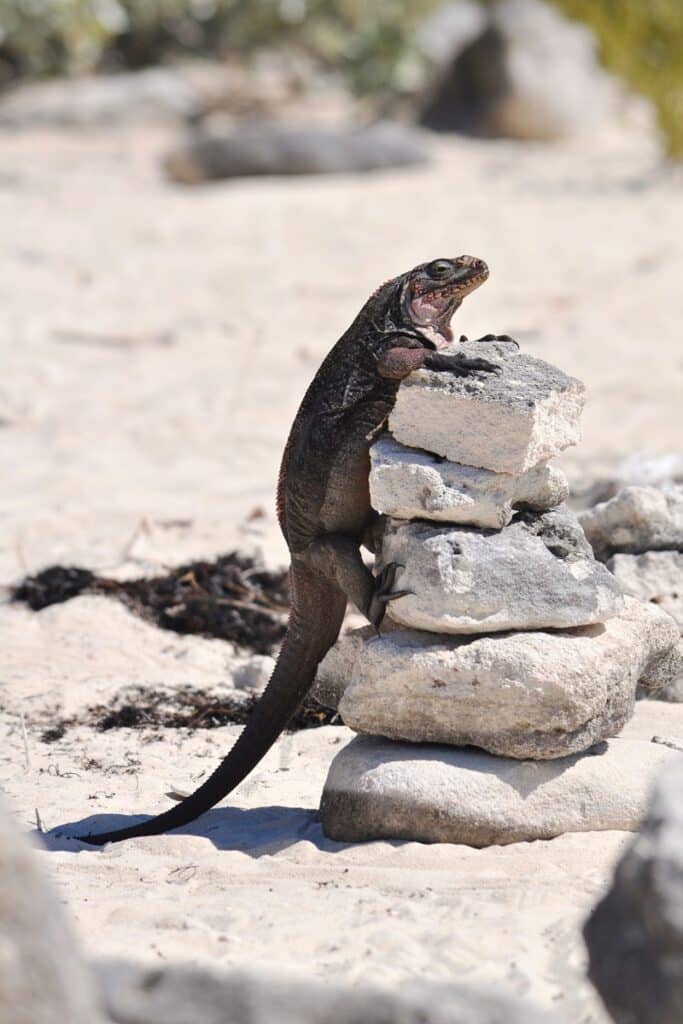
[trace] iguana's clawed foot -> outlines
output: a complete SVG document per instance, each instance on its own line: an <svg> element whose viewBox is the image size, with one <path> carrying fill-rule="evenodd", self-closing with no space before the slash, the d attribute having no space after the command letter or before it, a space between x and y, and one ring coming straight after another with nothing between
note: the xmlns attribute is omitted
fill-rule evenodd
<svg viewBox="0 0 683 1024"><path fill-rule="evenodd" d="M426 368L438 371L449 372L458 377L466 377L476 372L490 373L500 371L500 366L485 359L469 356L462 352L449 353L435 352L429 352L423 364Z"/></svg>
<svg viewBox="0 0 683 1024"><path fill-rule="evenodd" d="M500 372L501 368L500 365L493 363L488 360L477 357L470 357L458 354L456 356L458 365L463 372L457 375L467 376L469 373L478 371L487 373L492 372Z"/></svg>
<svg viewBox="0 0 683 1024"><path fill-rule="evenodd" d="M391 562L386 565L376 577L374 589L366 615L369 621L378 632L386 611L386 607L388 603L401 597L413 594L413 591L407 590L393 591L397 571L405 567L401 563Z"/></svg>

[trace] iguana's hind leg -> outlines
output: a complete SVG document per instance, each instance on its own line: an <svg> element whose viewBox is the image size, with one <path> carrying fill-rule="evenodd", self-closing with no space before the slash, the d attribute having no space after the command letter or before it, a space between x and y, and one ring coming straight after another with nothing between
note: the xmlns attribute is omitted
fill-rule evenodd
<svg viewBox="0 0 683 1024"><path fill-rule="evenodd" d="M358 543L352 538L345 535L332 533L319 538L308 547L307 556L312 567L337 583L349 599L377 629L380 625L389 601L405 594L405 592L391 593L397 567L393 563L385 567L376 579L362 560Z"/></svg>

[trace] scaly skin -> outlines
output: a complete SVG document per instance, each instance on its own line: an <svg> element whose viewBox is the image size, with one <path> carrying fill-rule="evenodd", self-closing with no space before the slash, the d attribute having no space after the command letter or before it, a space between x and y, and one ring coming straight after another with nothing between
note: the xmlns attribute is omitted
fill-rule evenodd
<svg viewBox="0 0 683 1024"><path fill-rule="evenodd" d="M359 551L373 515L369 498L370 445L392 409L401 379L420 366L463 375L496 370L492 363L459 355L445 355L435 351L452 339L449 322L464 298L489 277L485 262L466 255L452 260L434 260L388 282L377 290L323 362L306 393L292 427L282 461L278 490L278 518L291 554L290 576L292 603L287 634L269 684L236 743L217 769L194 793L169 810L137 826L78 838L99 845L138 836L153 835L185 825L215 805L243 780L272 746L313 684L318 665L339 634L348 598L378 627L388 601L401 594L391 590L396 569L390 565L376 580L364 564Z"/></svg>

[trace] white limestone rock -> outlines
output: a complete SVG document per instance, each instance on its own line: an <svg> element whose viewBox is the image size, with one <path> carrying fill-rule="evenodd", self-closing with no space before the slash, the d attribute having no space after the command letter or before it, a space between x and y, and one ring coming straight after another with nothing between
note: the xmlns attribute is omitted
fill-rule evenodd
<svg viewBox="0 0 683 1024"><path fill-rule="evenodd" d="M413 592L390 602L390 615L399 624L432 632L462 634L484 633L515 629L569 628L604 621L619 612L624 601L617 581L605 567L593 559L592 552L574 515L564 509L519 517L499 532L486 532L464 527L439 527L420 522L388 521L384 531L380 564L399 563L394 590Z"/></svg>
<svg viewBox="0 0 683 1024"><path fill-rule="evenodd" d="M368 625L341 634L318 666L312 696L325 706L336 709L351 678L356 660L363 649L365 641L376 635L375 629Z"/></svg>
<svg viewBox="0 0 683 1024"><path fill-rule="evenodd" d="M0 1021L4 1024L100 1024L104 1020L98 1009L90 976L79 955L74 937L57 898L41 871L36 856L2 805L0 809Z"/></svg>
<svg viewBox="0 0 683 1024"><path fill-rule="evenodd" d="M266 687L274 670L276 662L274 658L268 655L256 655L251 656L242 662L235 665L232 672L233 684L238 690L243 690L253 693L261 693Z"/></svg>
<svg viewBox="0 0 683 1024"><path fill-rule="evenodd" d="M673 551L649 551L639 555L623 554L616 554L607 562L607 566L617 579L624 592L659 605L675 619L683 633L683 552Z"/></svg>
<svg viewBox="0 0 683 1024"><path fill-rule="evenodd" d="M653 606L628 598L623 613L605 623L557 633L529 632L497 635L465 640L413 631L399 631L365 640L338 709L346 725L359 732L400 740L479 747L493 754L521 759L559 758L587 749L600 740L616 735L632 714L637 683L650 664L672 650L679 638L671 618Z"/></svg>
<svg viewBox="0 0 683 1024"><path fill-rule="evenodd" d="M487 359L501 367L498 373L481 373L462 378L449 373L424 370L415 371L401 383L388 425L392 434L400 443L439 454L454 462L517 476L531 467L556 455L580 440L580 418L584 402L584 385L543 360L521 353L512 342L465 342L446 349Z"/></svg>
<svg viewBox="0 0 683 1024"><path fill-rule="evenodd" d="M664 745L645 740L615 738L604 743L593 752L553 761L521 761L499 758L479 751L440 746L396 743L385 739L359 736L339 752L330 767L321 802L322 825L326 835L336 841L353 842L383 839L459 843L480 847L549 838L569 832L609 830L635 831L644 815L649 790L657 771L681 754Z"/></svg>
<svg viewBox="0 0 683 1024"><path fill-rule="evenodd" d="M402 446L387 433L372 446L370 482L371 504L379 512L399 519L425 519L500 529L511 521L514 507L522 506L536 510L546 510L560 505L568 496L568 486L564 473L545 462L538 463L519 476L487 470L447 461L429 452Z"/></svg>
<svg viewBox="0 0 683 1024"><path fill-rule="evenodd" d="M657 550L683 551L683 486L675 486L665 489L632 486L624 488L614 497L582 513L580 517L581 523L597 557L606 561L613 553L628 553L635 554Z"/></svg>

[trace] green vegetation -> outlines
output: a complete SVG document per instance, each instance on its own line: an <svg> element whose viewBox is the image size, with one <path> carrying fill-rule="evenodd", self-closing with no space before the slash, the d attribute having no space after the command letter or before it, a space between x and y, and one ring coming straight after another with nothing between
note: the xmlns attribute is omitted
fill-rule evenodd
<svg viewBox="0 0 683 1024"><path fill-rule="evenodd" d="M600 44L601 57L605 66L620 76L635 90L649 97L657 109L662 130L672 156L683 157L683 0L551 0L566 14L591 26Z"/></svg>
<svg viewBox="0 0 683 1024"><path fill-rule="evenodd" d="M414 30L426 13L440 5L438 0L155 0L0 0L0 80L20 75L75 73L103 68L140 67L186 52L220 56L232 53L251 54L264 47L289 45L312 56L321 66L338 70L358 93L409 92L421 84L426 69L414 45ZM671 154L683 156L683 0L550 0L563 12L590 25L597 35L604 64L654 101Z"/></svg>
<svg viewBox="0 0 683 1024"><path fill-rule="evenodd" d="M356 91L363 93L414 88L423 70L413 42L415 28L426 13L438 6L439 0L277 0L0 0L0 60L5 63L6 74L31 75L74 73L112 67L142 67L176 54L189 53L222 56L232 53L251 54L263 47L289 45L314 57L323 67L338 68Z"/></svg>

